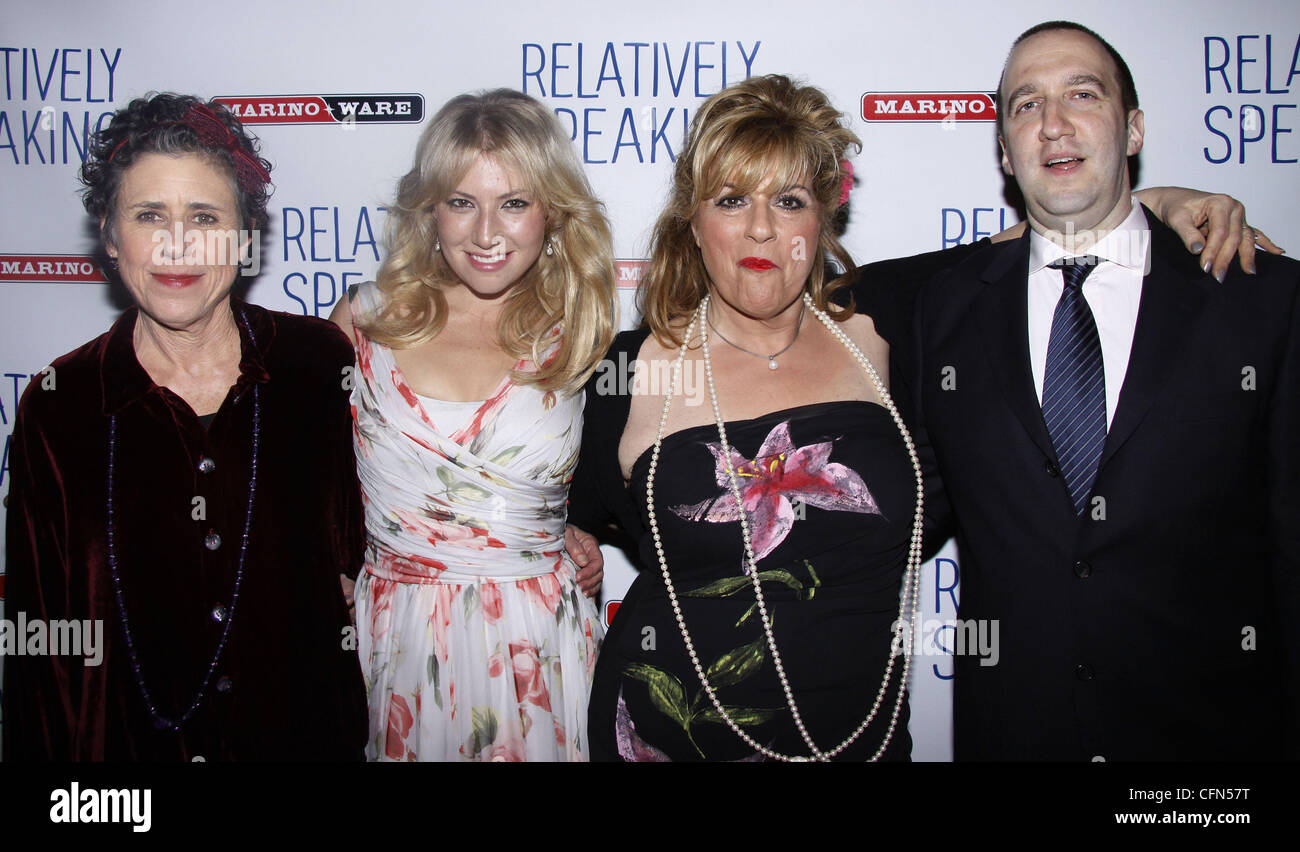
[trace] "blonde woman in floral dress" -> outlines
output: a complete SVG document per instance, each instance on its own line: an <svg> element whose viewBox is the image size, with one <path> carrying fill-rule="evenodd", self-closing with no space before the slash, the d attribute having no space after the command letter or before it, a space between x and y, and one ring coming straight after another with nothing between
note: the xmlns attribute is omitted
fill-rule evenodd
<svg viewBox="0 0 1300 852"><path fill-rule="evenodd" d="M353 400L358 471L366 501L368 559L355 589L360 656L369 694L370 732L367 753L371 760L583 760L587 757L586 707L602 627L586 589L594 593L600 576L581 578L565 550L566 499L582 433L583 384L613 336L616 301L609 227L568 141L546 107L517 92L501 90L452 99L421 136L413 169L401 180L390 214L389 254L375 282L357 286L331 316L354 340L358 359Z"/></svg>

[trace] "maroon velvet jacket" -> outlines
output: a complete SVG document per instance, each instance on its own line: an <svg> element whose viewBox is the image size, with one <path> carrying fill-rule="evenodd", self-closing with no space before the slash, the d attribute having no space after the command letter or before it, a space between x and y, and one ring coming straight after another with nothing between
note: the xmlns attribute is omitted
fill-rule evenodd
<svg viewBox="0 0 1300 852"><path fill-rule="evenodd" d="M138 311L129 309L106 334L54 362L54 388L44 389L39 375L22 397L12 439L8 516L6 619L103 619L102 663L88 666L82 656L7 656L4 662L4 760L338 760L359 758L367 735L365 694L354 643L345 646L348 617L337 575L356 575L364 548L363 520L352 449L348 375L354 352L342 332L322 320L290 316L232 300L252 328L255 346L241 323L241 375L207 429L177 395L154 384L135 357L131 338ZM213 609L234 611L229 640L200 706L179 732L155 728L134 677L107 559L107 464L110 415L116 415L115 548L125 605L146 687L160 713L176 718L192 703L223 633ZM241 588L235 601L234 589L249 492L254 387L260 388L260 446L254 506ZM216 550L204 546L210 531L221 537ZM209 473L199 469L204 456L216 462Z"/></svg>

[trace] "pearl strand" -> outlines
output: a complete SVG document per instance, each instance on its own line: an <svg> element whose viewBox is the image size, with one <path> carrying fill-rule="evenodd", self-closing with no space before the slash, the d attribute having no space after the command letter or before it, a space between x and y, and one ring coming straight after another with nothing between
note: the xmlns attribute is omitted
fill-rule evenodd
<svg viewBox="0 0 1300 852"><path fill-rule="evenodd" d="M654 507L653 485L671 404L679 383L687 346L698 324L701 330L706 376L733 498L740 509L739 517L746 558L746 571L752 582L764 632L780 682L797 729L812 753L811 759L825 761L835 757L860 737L877 715L892 678L899 637L905 630L904 663L887 733L870 760L877 761L889 745L897 725L909 671L919 594L924 492L923 477L913 441L886 387L869 359L824 311L818 310L806 293L803 303L849 351L870 377L878 395L901 432L917 481L917 502L908 559L901 586L899 617L884 676L870 713L848 738L826 753L817 748L804 724L777 649L758 574L748 522L735 473L730 462L731 452L718 402L711 367L707 327L708 295L703 299L686 332L673 368L672 382L661 415L646 482L649 525L670 602L689 657L702 686L721 718L743 742L768 758L784 761L808 761L810 757L782 755L760 744L741 729L724 708L708 680L685 623L668 568Z"/></svg>

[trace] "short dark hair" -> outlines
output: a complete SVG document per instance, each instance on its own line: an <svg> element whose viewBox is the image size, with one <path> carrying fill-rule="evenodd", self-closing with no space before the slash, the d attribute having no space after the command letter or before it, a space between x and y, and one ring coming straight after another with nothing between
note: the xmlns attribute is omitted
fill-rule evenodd
<svg viewBox="0 0 1300 852"><path fill-rule="evenodd" d="M83 205L89 214L105 222L105 238L113 239L113 216L123 174L141 154L156 153L171 155L190 153L200 154L221 165L234 181L242 228L257 229L265 226L270 192L268 177L271 164L258 156L258 142L223 105L214 101L206 103L197 97L172 93L152 93L134 100L114 114L108 126L96 133L80 172Z"/></svg>
<svg viewBox="0 0 1300 852"><path fill-rule="evenodd" d="M1125 115L1140 107L1133 77L1129 68L1120 54L1104 39L1094 31L1080 24L1070 21L1058 20L1041 23L1025 31L1016 38L1009 51L1000 76L996 92L997 135L1002 136L1004 114L1003 91L1006 69L1015 50L1023 41L1039 33L1054 31L1072 31L1084 34L1095 40L1106 52L1114 62L1120 87L1120 96Z"/></svg>

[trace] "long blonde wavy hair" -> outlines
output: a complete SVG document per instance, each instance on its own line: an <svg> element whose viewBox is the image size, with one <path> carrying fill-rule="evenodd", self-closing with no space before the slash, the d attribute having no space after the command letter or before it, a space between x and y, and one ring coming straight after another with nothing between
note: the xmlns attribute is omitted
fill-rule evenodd
<svg viewBox="0 0 1300 852"><path fill-rule="evenodd" d="M839 208L845 180L851 178L845 157L849 149L861 150L860 139L842 124L842 116L818 88L798 84L781 74L749 78L707 99L694 116L685 146L675 165L669 202L654 226L650 249L650 264L637 293L644 322L663 345L675 347L682 344L677 330L708 293L709 275L691 229L692 218L701 203L719 194L725 185L738 194L804 184L821 204L822 218L817 250L806 287L817 306L839 321L852 314L852 303L842 309L829 301L833 293L848 283L847 275L827 282L826 257L834 258L845 273L854 271L853 260L839 241L832 222Z"/></svg>
<svg viewBox="0 0 1300 852"><path fill-rule="evenodd" d="M531 360L537 371L514 374L514 380L552 390L574 390L581 386L611 343L617 324L617 299L611 235L603 204L595 198L572 146L553 114L530 96L512 90L502 89L454 97L435 115L418 142L413 168L399 181L396 199L388 210L387 255L376 278L385 299L382 310L358 324L372 339L394 348L410 348L431 339L445 326L448 312L444 289L461 283L435 247L437 239L437 205L449 198L480 154L491 154L499 164L514 171L548 212L546 230L555 254L542 254L507 297L498 326L498 342L510 355ZM557 325L563 328L559 348L548 360L542 356L554 341L551 332Z"/></svg>

